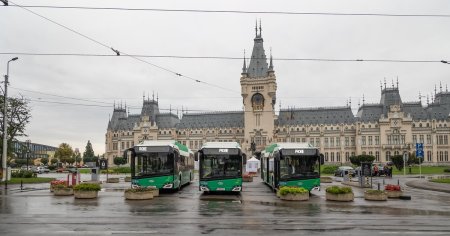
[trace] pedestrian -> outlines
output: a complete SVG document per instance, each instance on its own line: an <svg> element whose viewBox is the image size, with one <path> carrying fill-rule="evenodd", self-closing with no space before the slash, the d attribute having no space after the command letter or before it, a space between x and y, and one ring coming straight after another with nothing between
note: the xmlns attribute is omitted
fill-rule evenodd
<svg viewBox="0 0 450 236"><path fill-rule="evenodd" d="M375 163L374 168L374 176L378 176L378 167Z"/></svg>

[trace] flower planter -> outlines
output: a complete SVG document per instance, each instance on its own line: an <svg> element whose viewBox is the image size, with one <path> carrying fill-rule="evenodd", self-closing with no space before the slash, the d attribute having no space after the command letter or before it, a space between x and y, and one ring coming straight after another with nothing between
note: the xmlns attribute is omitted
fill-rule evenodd
<svg viewBox="0 0 450 236"><path fill-rule="evenodd" d="M309 193L295 194L289 193L285 195L280 195L280 199L284 200L293 201L305 201L309 200Z"/></svg>
<svg viewBox="0 0 450 236"><path fill-rule="evenodd" d="M108 178L107 181L107 183L119 183L119 178Z"/></svg>
<svg viewBox="0 0 450 236"><path fill-rule="evenodd" d="M126 177L125 177L124 181L127 182L131 182L131 178L132 177L128 176Z"/></svg>
<svg viewBox="0 0 450 236"><path fill-rule="evenodd" d="M403 195L403 191L396 191L386 190L385 192L387 193L387 197L390 198L398 198Z"/></svg>
<svg viewBox="0 0 450 236"><path fill-rule="evenodd" d="M336 201L353 201L354 199L354 194L352 193L332 194L334 193L332 193L326 192L326 198L327 200Z"/></svg>
<svg viewBox="0 0 450 236"><path fill-rule="evenodd" d="M56 196L67 196L74 195L74 193L73 188L54 188L53 190L53 194Z"/></svg>
<svg viewBox="0 0 450 236"><path fill-rule="evenodd" d="M387 199L387 193L385 192L381 192L371 193L366 191L364 194L364 196L365 200L378 201L386 201Z"/></svg>
<svg viewBox="0 0 450 236"><path fill-rule="evenodd" d="M152 192L153 197L158 197L159 195L159 189L153 189Z"/></svg>
<svg viewBox="0 0 450 236"><path fill-rule="evenodd" d="M253 177L251 176L244 176L243 178L243 182L253 182Z"/></svg>
<svg viewBox="0 0 450 236"><path fill-rule="evenodd" d="M153 199L153 191L146 191L142 192L126 192L124 193L125 199L130 200L144 200Z"/></svg>
<svg viewBox="0 0 450 236"><path fill-rule="evenodd" d="M74 191L75 198L78 199L90 199L97 198L98 196L98 191Z"/></svg>
<svg viewBox="0 0 450 236"><path fill-rule="evenodd" d="M320 179L321 183L332 183L333 181L331 177L321 177Z"/></svg>

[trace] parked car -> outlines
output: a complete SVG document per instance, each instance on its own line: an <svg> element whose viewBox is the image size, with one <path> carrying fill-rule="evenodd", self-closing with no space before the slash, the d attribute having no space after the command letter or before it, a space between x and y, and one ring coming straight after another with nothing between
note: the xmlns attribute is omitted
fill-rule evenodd
<svg viewBox="0 0 450 236"><path fill-rule="evenodd" d="M355 169L354 171L353 167L347 166L341 166L336 170L335 175L335 176L339 176L343 177L345 172L349 172L347 173L353 177L355 176Z"/></svg>
<svg viewBox="0 0 450 236"><path fill-rule="evenodd" d="M37 172L37 173L41 174L44 173L48 173L51 171L47 168L49 167L44 166L40 166L36 168Z"/></svg>

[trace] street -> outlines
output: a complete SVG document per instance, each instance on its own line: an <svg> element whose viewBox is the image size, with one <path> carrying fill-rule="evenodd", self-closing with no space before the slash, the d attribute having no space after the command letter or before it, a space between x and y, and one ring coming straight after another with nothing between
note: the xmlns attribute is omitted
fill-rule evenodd
<svg viewBox="0 0 450 236"><path fill-rule="evenodd" d="M330 184L322 184L322 191L315 191L308 202L287 202L280 200L260 181L259 177L255 177L254 182L244 183L244 189L241 195L218 196L214 195L202 196L198 190L198 181L186 186L180 192L164 193L152 200L138 201L124 201L123 190L130 183L104 184L98 199L88 200L76 199L72 196L64 197L53 196L48 189L25 191L10 189L6 195L3 189L0 201L0 235L140 235L144 234L167 235L195 235L204 234L227 235L255 235L259 234L306 235L312 234L331 235L446 235L450 232L450 201L449 194L405 187L406 194L411 196L412 200L389 199L385 202L364 201L362 189L354 187L355 201L351 203L326 201L324 187ZM396 178L385 181L397 182ZM407 179L400 179L402 183Z"/></svg>

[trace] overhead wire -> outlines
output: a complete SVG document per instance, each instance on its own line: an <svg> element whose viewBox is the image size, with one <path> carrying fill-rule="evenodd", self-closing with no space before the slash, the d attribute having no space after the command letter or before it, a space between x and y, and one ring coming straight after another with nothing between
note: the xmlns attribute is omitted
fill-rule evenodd
<svg viewBox="0 0 450 236"><path fill-rule="evenodd" d="M157 8L138 8L116 7L100 7L78 6L69 6L47 5L22 5L23 7L32 8L62 9L92 10L103 10L126 11L142 11L165 12L176 12L199 13L219 13L242 14L265 14L288 15L308 15L331 16L360 16L383 17L424 17L431 18L429 17L438 18L450 18L450 14L403 14L381 13L354 13L332 12L306 12L284 11L259 11L237 10L217 10L195 9L179 9ZM9 6L18 7L13 5Z"/></svg>
<svg viewBox="0 0 450 236"><path fill-rule="evenodd" d="M331 62L375 62L398 63L447 63L447 61L441 59L433 60L424 60L402 59L346 59L324 58L290 58L276 57L272 59L275 61L308 61ZM160 58L183 59L207 59L230 60L243 60L246 58L242 57L218 56L192 56L170 55L152 55L132 54L127 55L136 58ZM116 55L106 54L75 53L41 53L19 52L0 52L0 55L19 55L26 56L64 56L87 57L117 57ZM252 58L255 59L267 59L265 58ZM190 78L194 80L194 78Z"/></svg>
<svg viewBox="0 0 450 236"><path fill-rule="evenodd" d="M11 1L8 1L13 4L9 6L16 6L46 20L63 28L69 31L89 40L95 43L115 52L117 56L123 56L121 55L127 56L144 63L160 69L173 74L179 77L182 77L198 83L201 83L209 86L218 88L220 89L238 93L237 91L227 88L208 82L197 79L190 76L187 76L175 71L158 65L147 61L140 58L124 52L120 50L117 50L112 47L105 44L95 39L66 26L51 19L29 9L23 6L17 4Z"/></svg>

